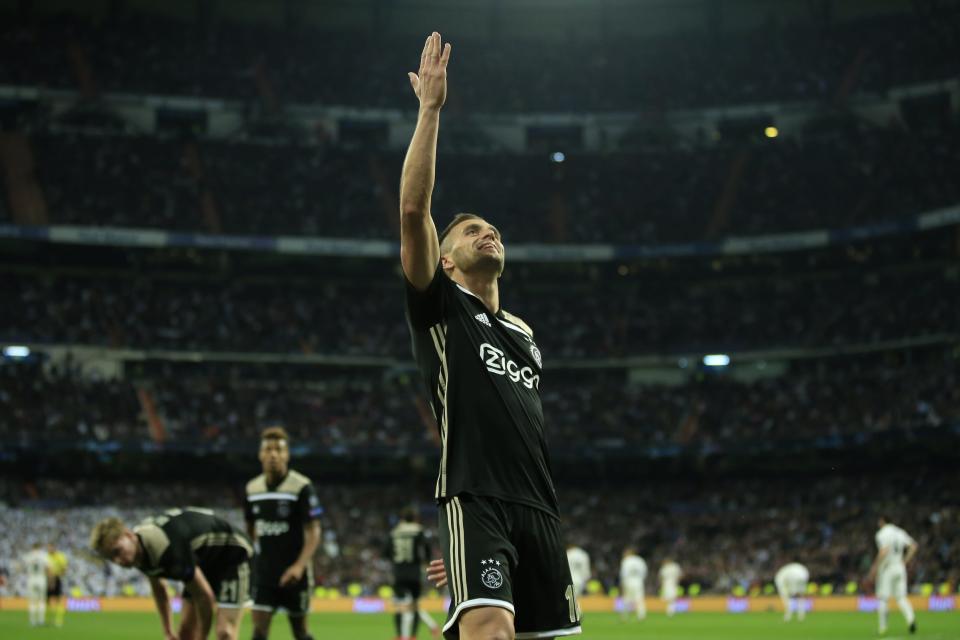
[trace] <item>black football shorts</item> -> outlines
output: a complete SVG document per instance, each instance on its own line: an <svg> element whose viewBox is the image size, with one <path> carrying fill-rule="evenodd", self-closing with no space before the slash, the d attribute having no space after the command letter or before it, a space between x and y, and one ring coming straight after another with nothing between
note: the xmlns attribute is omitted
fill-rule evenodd
<svg viewBox="0 0 960 640"><path fill-rule="evenodd" d="M558 520L544 511L525 505L487 497L462 495L444 500L440 508L440 542L452 598L443 635L449 639L459 638L458 619L469 608L488 606L503 608L513 613L517 640L566 636L580 634L580 610L574 589Z"/></svg>

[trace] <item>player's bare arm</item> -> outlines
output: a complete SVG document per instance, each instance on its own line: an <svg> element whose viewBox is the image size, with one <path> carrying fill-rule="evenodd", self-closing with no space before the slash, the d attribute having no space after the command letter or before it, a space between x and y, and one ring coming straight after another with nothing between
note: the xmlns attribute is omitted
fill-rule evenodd
<svg viewBox="0 0 960 640"><path fill-rule="evenodd" d="M280 579L280 586L285 586L296 583L302 579L304 573L311 562L320 542L321 534L321 527L319 521L315 520L304 525L303 529L304 537L304 542L297 560L289 567L285 571Z"/></svg>
<svg viewBox="0 0 960 640"><path fill-rule="evenodd" d="M200 631L200 637L204 638L208 637L212 624L216 604L215 596L209 583L199 566L194 569L193 579L184 586L191 594L191 600L199 621Z"/></svg>
<svg viewBox="0 0 960 640"><path fill-rule="evenodd" d="M418 290L425 290L433 278L439 259L439 244L436 228L431 215L431 201L435 178L435 170L440 111L446 100L447 82L446 71L451 51L451 44L442 44L440 33L435 32L425 40L418 73L409 73L410 83L420 103L416 127L403 166L400 189L401 229L401 262L406 279Z"/></svg>
<svg viewBox="0 0 960 640"><path fill-rule="evenodd" d="M171 609L166 586L163 580L151 577L149 580L154 601L161 619L165 640L176 640L177 636L173 633Z"/></svg>
<svg viewBox="0 0 960 640"><path fill-rule="evenodd" d="M918 545L916 542L912 542L912 543L908 545L906 554L904 560L904 564L908 566L912 560L915 556L918 550Z"/></svg>
<svg viewBox="0 0 960 640"><path fill-rule="evenodd" d="M886 547L882 547L878 552L877 556L872 564L867 577L867 582L873 582L880 564L884 558L888 555L889 549Z"/></svg>

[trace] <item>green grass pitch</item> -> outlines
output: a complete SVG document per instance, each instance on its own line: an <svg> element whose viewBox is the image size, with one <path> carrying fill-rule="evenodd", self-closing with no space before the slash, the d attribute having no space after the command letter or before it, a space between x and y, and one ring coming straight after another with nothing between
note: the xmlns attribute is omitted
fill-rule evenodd
<svg viewBox="0 0 960 640"><path fill-rule="evenodd" d="M703 640L853 640L878 638L875 615L862 613L830 613L812 614L803 622L784 623L777 613L725 614L683 614L670 619L661 614L651 616L644 622L622 622L616 614L592 613L585 616L583 638L618 640ZM30 629L26 612L0 611L0 638L7 640L57 639L82 640L122 640L160 638L160 626L154 613L78 613L67 616L65 627ZM309 628L316 639L389 640L393 638L392 620L385 614L313 614ZM960 640L960 613L921 613L918 617L918 635L909 637L902 618L894 611L885 640L916 638L930 640ZM273 640L292 640L285 617L275 617L271 636ZM239 640L249 640L251 633L247 614ZM427 640L432 636L421 626L419 638Z"/></svg>

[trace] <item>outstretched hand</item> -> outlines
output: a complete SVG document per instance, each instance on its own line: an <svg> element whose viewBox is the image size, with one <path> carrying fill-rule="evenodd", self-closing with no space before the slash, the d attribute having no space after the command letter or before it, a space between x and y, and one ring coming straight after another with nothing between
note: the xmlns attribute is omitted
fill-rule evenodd
<svg viewBox="0 0 960 640"><path fill-rule="evenodd" d="M435 559L430 562L426 570L426 576L428 581L434 584L437 589L447 584L447 576L442 559Z"/></svg>
<svg viewBox="0 0 960 640"><path fill-rule="evenodd" d="M440 109L444 104L446 99L447 83L446 69L450 58L451 50L450 43L442 44L440 33L434 32L426 40L422 54L418 73L408 73L411 85L420 102L421 108Z"/></svg>

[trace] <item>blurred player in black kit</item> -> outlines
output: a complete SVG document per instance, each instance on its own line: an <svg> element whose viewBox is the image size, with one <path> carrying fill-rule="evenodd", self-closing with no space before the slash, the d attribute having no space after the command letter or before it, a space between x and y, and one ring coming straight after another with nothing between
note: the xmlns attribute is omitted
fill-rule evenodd
<svg viewBox="0 0 960 640"><path fill-rule="evenodd" d="M308 478L289 468L289 436L282 427L269 427L262 432L259 458L264 472L246 484L245 521L258 550L254 563L254 601L252 614L255 640L267 640L274 612L286 610L294 638L298 640L312 640L306 624L313 584L313 556L320 542L321 530L318 518L322 510L313 486Z"/></svg>
<svg viewBox="0 0 960 640"><path fill-rule="evenodd" d="M439 235L431 214L440 113L447 94L446 73L452 46L442 46L440 35L433 32L424 45L418 73L408 75L420 104L416 128L403 166L400 193L402 271L406 279L407 316L418 367L428 387L439 429L442 449L435 494L440 506L440 542L452 598L444 633L449 638L549 638L580 634L580 613L561 534L559 510L547 450L539 388L542 371L541 354L529 325L500 308L499 278L505 265L505 249L498 229L480 216L460 213Z"/></svg>
<svg viewBox="0 0 960 640"><path fill-rule="evenodd" d="M422 568L429 558L429 544L423 528L419 523L415 512L411 507L401 513L399 522L391 531L386 547L386 555L393 565L395 609L394 619L397 640L411 640L416 637L419 622L422 618L431 628L436 636L439 632L437 624L429 625L432 620L426 612L420 611L419 606L423 579Z"/></svg>

